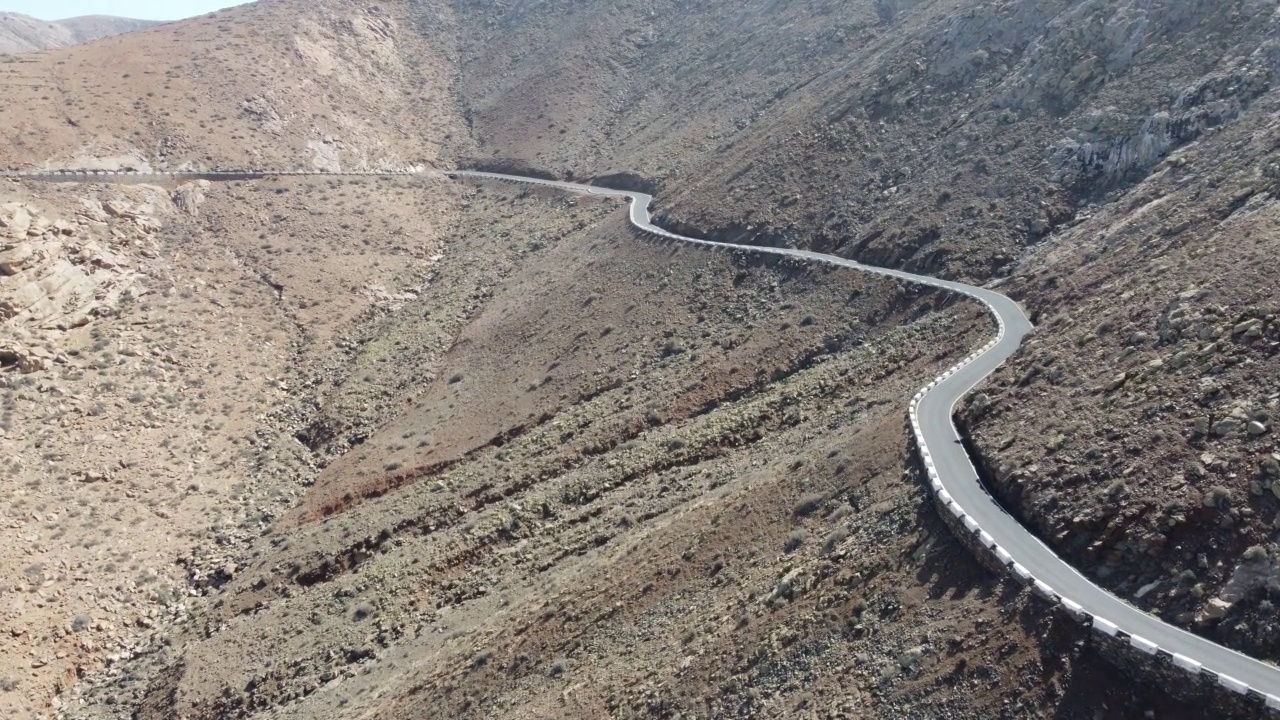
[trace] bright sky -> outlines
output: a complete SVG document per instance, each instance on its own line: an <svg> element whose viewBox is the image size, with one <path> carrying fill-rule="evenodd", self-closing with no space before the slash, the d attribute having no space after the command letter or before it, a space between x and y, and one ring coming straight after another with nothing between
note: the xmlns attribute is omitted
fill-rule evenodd
<svg viewBox="0 0 1280 720"><path fill-rule="evenodd" d="M150 20L175 20L207 13L226 7L243 3L249 0L0 0L0 11L14 12L29 15L45 20L56 20L85 15L109 15Z"/></svg>

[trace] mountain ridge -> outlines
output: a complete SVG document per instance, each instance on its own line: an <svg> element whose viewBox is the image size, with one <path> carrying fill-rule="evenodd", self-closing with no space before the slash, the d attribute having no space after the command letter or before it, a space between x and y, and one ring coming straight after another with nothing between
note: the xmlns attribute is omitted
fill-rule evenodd
<svg viewBox="0 0 1280 720"><path fill-rule="evenodd" d="M161 22L106 15L93 15L77 16L54 21L47 21L23 14L10 12L0 12L0 54L9 54L40 51L60 47L67 47L158 25Z"/></svg>

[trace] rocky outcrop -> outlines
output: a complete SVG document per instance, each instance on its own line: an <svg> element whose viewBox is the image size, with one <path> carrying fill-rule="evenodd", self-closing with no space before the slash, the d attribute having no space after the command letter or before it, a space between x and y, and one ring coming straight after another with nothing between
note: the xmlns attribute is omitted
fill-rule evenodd
<svg viewBox="0 0 1280 720"><path fill-rule="evenodd" d="M188 215L196 218L199 214L199 206L204 200L203 192L211 184L206 180L184 183L171 193L171 199L177 208Z"/></svg>
<svg viewBox="0 0 1280 720"><path fill-rule="evenodd" d="M1208 130L1234 120L1273 84L1280 44L1269 39L1184 86L1177 88L1168 105L1146 115L1135 115L1111 106L1090 109L1078 116L1068 136L1049 148L1050 180L1076 187L1099 183L1111 185L1142 176L1175 149L1197 139ZM1217 10L1199 2L1154 10L1138 3L1084 3L1068 16L1076 26L1058 36L1082 37L1085 48L1079 54L1041 53L1044 58L1077 58L1076 64L1051 71L1040 67L1044 78L1058 78L1057 83L1014 83L1018 92L1005 93L1007 102L1020 109L1035 88L1045 89L1049 105L1073 106L1081 89L1106 83L1109 76L1127 67L1143 47L1157 40L1147 32L1150 27L1177 27L1195 14ZM1277 24L1276 17L1264 18L1262 3L1246 3L1239 11L1258 23Z"/></svg>
<svg viewBox="0 0 1280 720"><path fill-rule="evenodd" d="M252 121L264 132L274 135L279 135L284 129L286 122L276 109L273 99L262 95L245 99L240 105L240 112Z"/></svg>
<svg viewBox="0 0 1280 720"><path fill-rule="evenodd" d="M74 220L54 219L30 204L10 202L0 207L0 365L28 373L47 369L60 354L61 332L86 325L98 317L112 314L123 300L146 292L138 282L145 276L138 270L139 260L156 256L154 234L162 225L152 214L152 204L113 199L104 203L94 199L82 199ZM199 202L192 198L191 208Z"/></svg>
<svg viewBox="0 0 1280 720"><path fill-rule="evenodd" d="M1156 165L1171 151L1196 139L1207 130L1224 124L1236 118L1250 102L1270 88L1273 63L1269 49L1261 48L1250 57L1231 69L1206 76L1182 92L1170 107L1144 117L1131 117L1112 107L1092 110L1080 117L1069 137L1058 142L1050 151L1051 180L1071 186L1100 182L1110 185L1146 172Z"/></svg>

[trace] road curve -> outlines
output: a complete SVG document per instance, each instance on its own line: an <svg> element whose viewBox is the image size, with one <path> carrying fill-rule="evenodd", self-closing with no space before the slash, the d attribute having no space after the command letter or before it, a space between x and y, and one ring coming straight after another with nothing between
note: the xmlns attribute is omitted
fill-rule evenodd
<svg viewBox="0 0 1280 720"><path fill-rule="evenodd" d="M0 172L0 177L57 182L96 182L104 180L240 180L284 176L408 176L426 174L458 178L479 178L547 186L578 193L629 198L631 223L649 234L697 245L800 258L814 262L883 275L959 293L986 304L1000 327L997 337L923 388L912 400L908 412L935 499L1004 566L1039 595L1091 625L1099 633L1128 642L1135 652L1149 654L1154 662L1166 662L1192 676L1204 675L1231 692L1253 696L1274 712L1280 713L1280 668L1249 657L1171 625L1132 606L1089 581L1007 514L984 489L952 421L954 405L1016 351L1033 327L1017 303L994 290L863 264L840 257L802 250L721 243L676 235L652 224L649 210L650 194L596 187L582 184L475 171L433 171L420 168L338 173L269 170L165 172L94 171L34 171Z"/></svg>
<svg viewBox="0 0 1280 720"><path fill-rule="evenodd" d="M1089 621L1099 633L1128 640L1134 651L1158 656L1191 674L1210 674L1227 690L1258 696L1272 711L1280 711L1280 669L1180 629L1138 609L1099 587L1065 562L998 505L982 485L953 423L953 409L959 400L1016 352L1033 326L1015 301L990 289L868 265L835 256L801 250L722 243L680 236L652 224L649 209L651 195L579 184L483 172L455 171L444 173L451 177L492 179L549 186L574 192L630 198L630 222L650 234L698 245L801 258L815 262L884 275L956 292L985 303L1000 326L997 337L928 385L913 398L909 412L932 490L940 502L1008 569L1048 601L1062 604L1073 616Z"/></svg>

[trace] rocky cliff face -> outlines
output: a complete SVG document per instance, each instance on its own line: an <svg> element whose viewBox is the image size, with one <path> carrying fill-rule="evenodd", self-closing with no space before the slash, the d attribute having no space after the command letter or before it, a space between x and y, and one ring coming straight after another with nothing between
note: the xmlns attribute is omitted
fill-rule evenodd
<svg viewBox="0 0 1280 720"><path fill-rule="evenodd" d="M1274 587L1269 581L1241 582L1275 555L1274 534L1280 514L1274 421L1280 413L1280 335L1275 298L1277 193L1268 138L1276 135L1276 95L1268 91L1231 123L1214 128L1160 162L1118 202L1089 208L1090 218L1042 243L1008 285L1039 316L1039 328L1024 350L965 411L997 490L1044 538L1117 593L1169 619L1249 651L1276 658L1278 632L1268 612Z"/></svg>

